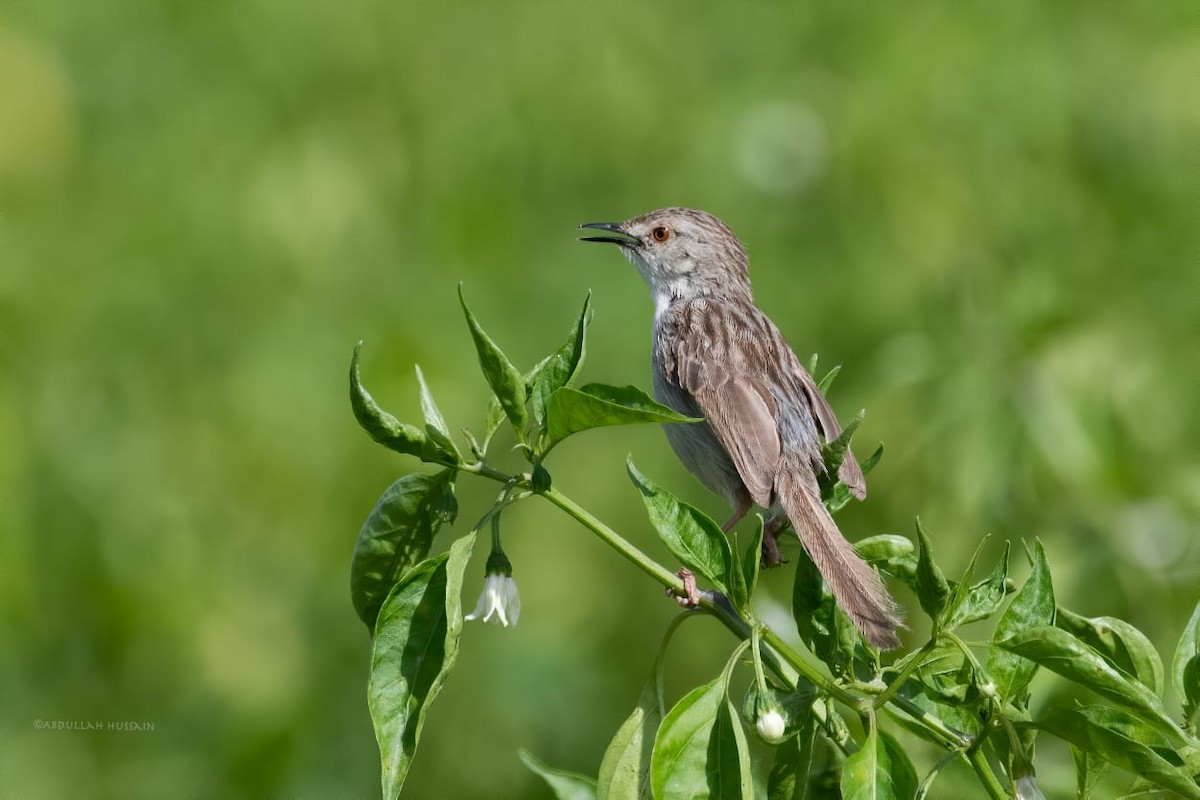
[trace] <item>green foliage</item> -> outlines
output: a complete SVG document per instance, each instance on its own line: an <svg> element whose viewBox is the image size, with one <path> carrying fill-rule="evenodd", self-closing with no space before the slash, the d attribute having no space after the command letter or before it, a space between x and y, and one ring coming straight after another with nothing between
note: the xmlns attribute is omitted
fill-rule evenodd
<svg viewBox="0 0 1200 800"><path fill-rule="evenodd" d="M1041 626L1053 625L1055 615L1055 601L1050 572L1041 543L1037 541L1032 573L997 622L992 641L998 644L1007 638ZM988 670L995 678L1000 696L1022 707L1026 706L1026 689L1036 670L1036 664L999 649L992 649L988 662Z"/></svg>
<svg viewBox="0 0 1200 800"><path fill-rule="evenodd" d="M427 556L435 535L442 524L453 522L457 512L454 490L454 470L447 469L433 475L414 473L400 478L387 489L372 510L359 533L351 563L351 593L355 610L366 625L373 631L380 607L391 589L405 572Z"/></svg>
<svg viewBox="0 0 1200 800"><path fill-rule="evenodd" d="M712 584L717 590L729 595L734 582L733 556L728 540L714 521L695 508L680 501L668 492L652 482L639 472L630 460L627 464L627 470L632 481L642 495L649 518L657 533L673 554L685 566Z"/></svg>
<svg viewBox="0 0 1200 800"><path fill-rule="evenodd" d="M549 767L522 749L519 758L561 798L748 798L764 784L769 798L819 797L838 792L847 800L935 796L945 766L959 759L970 766L988 797L1008 797L1018 781L1031 781L1035 734L1054 736L1070 744L1079 784L1086 794L1107 764L1136 774L1131 790L1163 789L1185 797L1200 797L1195 778L1200 751L1194 732L1200 608L1193 616L1172 660L1172 684L1184 703L1184 726L1166 710L1161 697L1166 681L1162 660L1142 631L1115 617L1086 618L1056 606L1050 566L1040 540L1033 545L1031 573L1005 607L1011 589L1009 542L985 577L976 578L989 539L983 538L958 579L950 579L934 555L934 539L917 520L915 541L888 533L861 539L855 547L867 562L913 589L930 625L930 639L889 663L862 639L803 550L793 560L792 615L798 635L821 669L755 617L764 531L762 516L741 554L712 519L642 474L629 458L626 468L652 526L672 556L705 584L697 610L677 617L664 636L652 673L636 704L607 746L596 778ZM573 433L609 425L691 422L633 387L570 386L580 371L590 313L589 296L563 344L522 376L463 305L482 369L494 395L481 441L464 430L474 461L464 460L419 368L416 372L425 429L401 423L377 405L360 383L357 348L351 365L351 398L355 416L375 442L445 467L435 474L411 473L390 486L362 527L352 563L352 595L356 612L374 631L369 705L381 751L384 796L397 797L411 766L427 711L456 659L462 624L460 592L475 533L462 536L444 553L429 557L434 534L457 515L456 478L464 474L502 483L500 495L479 521L494 531L488 572L511 576L512 567L499 545L500 516L514 503L540 495L589 529L619 554L674 593L679 579L557 490L544 463L554 446ZM667 711L663 687L665 652L679 623L698 614L714 616L739 638L718 678L685 692ZM1110 705L1064 706L1052 702L1031 716L1030 682L1039 666ZM487 450L496 426L508 419L530 471L509 474L491 465ZM884 722L936 746L943 754L919 774L913 751ZM774 749L768 772L756 780L746 730ZM830 476L847 453L861 414L824 453ZM748 662L754 666L739 714L729 696L735 676ZM849 501L847 487L834 480L822 488L831 512ZM995 620L987 642L964 642L960 629ZM843 711L859 719L862 735L843 718ZM877 464L882 447L863 467Z"/></svg>
<svg viewBox="0 0 1200 800"><path fill-rule="evenodd" d="M846 759L843 766L841 785L843 800L900 800L913 797L917 787L917 779L914 767L899 743L891 736L872 725L865 740L859 750Z"/></svg>
<svg viewBox="0 0 1200 800"><path fill-rule="evenodd" d="M950 599L950 586L944 574L934 561L931 543L918 518L917 525L919 552L916 574L916 592L922 608L933 620L940 620L942 613Z"/></svg>
<svg viewBox="0 0 1200 800"><path fill-rule="evenodd" d="M518 751L521 761L533 772L543 778L553 793L556 800L595 800L597 793L596 781L586 776L551 768L546 765L527 751L523 749Z"/></svg>
<svg viewBox="0 0 1200 800"><path fill-rule="evenodd" d="M1182 699L1186 723L1193 734L1197 733L1197 714L1200 709L1200 602L1198 602L1178 643L1172 662L1172 682L1177 695Z"/></svg>
<svg viewBox="0 0 1200 800"><path fill-rule="evenodd" d="M635 708L618 730L605 752L599 770L597 791L600 800L628 798L650 798L650 769L655 737L663 716L658 695L652 680L644 689Z"/></svg>
<svg viewBox="0 0 1200 800"><path fill-rule="evenodd" d="M737 658L741 651L740 647L731 658L720 677L689 692L667 713L656 734L651 766L651 786L654 797L664 800L686 800L690 798L739 798L746 800L753 797L748 745L736 713L728 697L728 686Z"/></svg>
<svg viewBox="0 0 1200 800"><path fill-rule="evenodd" d="M643 391L634 386L617 387L593 383L575 389L568 387L558 389L550 398L547 411L547 431L544 448L548 450L572 434L599 427L646 423L687 423L696 421L654 401Z"/></svg>
<svg viewBox="0 0 1200 800"><path fill-rule="evenodd" d="M455 542L447 552L421 562L404 574L391 590L380 611L375 625L368 702L382 758L382 791L385 798L398 798L412 763L429 706L436 697L456 659L462 626L461 593L463 573L474 543L474 534L468 534Z"/></svg>

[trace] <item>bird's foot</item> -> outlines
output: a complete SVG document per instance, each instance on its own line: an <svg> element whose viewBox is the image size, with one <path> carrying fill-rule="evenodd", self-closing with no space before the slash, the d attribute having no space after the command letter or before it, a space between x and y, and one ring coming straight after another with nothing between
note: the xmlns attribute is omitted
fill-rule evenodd
<svg viewBox="0 0 1200 800"><path fill-rule="evenodd" d="M778 543L778 537L786 528L788 521L786 517L781 514L768 520L764 528L760 564L766 570L788 562L780 553Z"/></svg>
<svg viewBox="0 0 1200 800"><path fill-rule="evenodd" d="M699 597L694 574L686 568L681 568L676 574L683 582L684 588L682 593L673 588L668 588L666 592L668 596L673 597L681 607L689 610L697 607L699 603Z"/></svg>

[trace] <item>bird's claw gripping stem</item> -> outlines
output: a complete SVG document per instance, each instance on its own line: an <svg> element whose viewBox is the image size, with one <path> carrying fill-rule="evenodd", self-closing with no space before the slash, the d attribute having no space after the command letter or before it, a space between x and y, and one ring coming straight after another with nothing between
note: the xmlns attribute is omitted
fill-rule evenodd
<svg viewBox="0 0 1200 800"><path fill-rule="evenodd" d="M684 587L682 594L675 588L667 588L667 595L674 598L683 609L695 609L699 604L699 597L694 574L686 568L682 568L675 574L683 581Z"/></svg>

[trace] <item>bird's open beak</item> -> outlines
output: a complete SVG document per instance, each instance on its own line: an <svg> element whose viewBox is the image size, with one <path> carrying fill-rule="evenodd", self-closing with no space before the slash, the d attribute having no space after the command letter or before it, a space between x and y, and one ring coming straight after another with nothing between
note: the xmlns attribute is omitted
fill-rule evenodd
<svg viewBox="0 0 1200 800"><path fill-rule="evenodd" d="M582 229L593 229L607 231L618 235L615 236L588 236L580 237L580 241L613 243L625 247L632 247L640 244L639 240L624 231L620 223L589 223L578 226Z"/></svg>

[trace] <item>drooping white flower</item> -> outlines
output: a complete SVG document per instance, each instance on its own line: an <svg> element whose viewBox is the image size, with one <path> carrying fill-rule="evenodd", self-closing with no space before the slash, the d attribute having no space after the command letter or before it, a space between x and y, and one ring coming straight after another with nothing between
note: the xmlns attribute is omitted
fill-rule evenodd
<svg viewBox="0 0 1200 800"><path fill-rule="evenodd" d="M783 717L777 709L771 708L759 715L756 723L757 731L764 741L771 744L777 744L784 739L785 723Z"/></svg>
<svg viewBox="0 0 1200 800"><path fill-rule="evenodd" d="M495 573L486 575L483 591L473 612L464 618L470 622L482 616L484 622L496 621L506 627L517 624L521 606L515 580L509 575Z"/></svg>
<svg viewBox="0 0 1200 800"><path fill-rule="evenodd" d="M1017 800L1046 800L1044 795L1041 791L1036 782L1034 775L1030 774L1026 774L1017 779L1015 789L1015 796Z"/></svg>

